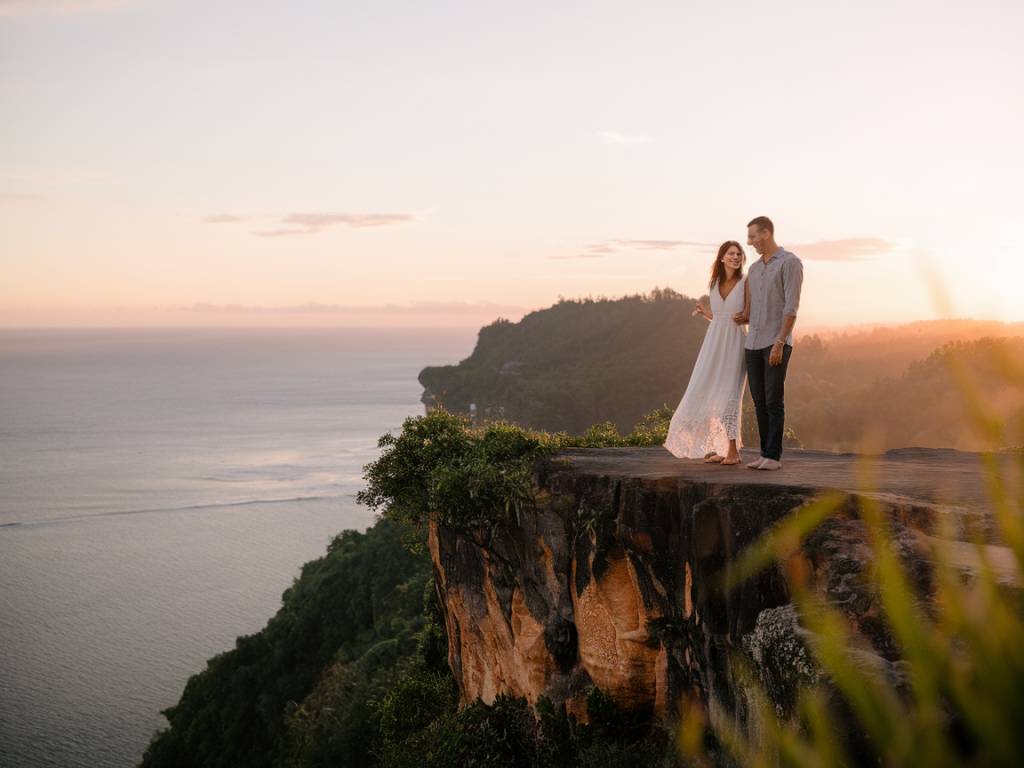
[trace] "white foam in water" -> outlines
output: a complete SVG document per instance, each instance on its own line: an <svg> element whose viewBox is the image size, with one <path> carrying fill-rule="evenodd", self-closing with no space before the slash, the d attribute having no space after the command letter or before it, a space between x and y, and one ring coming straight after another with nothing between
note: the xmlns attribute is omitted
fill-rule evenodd
<svg viewBox="0 0 1024 768"><path fill-rule="evenodd" d="M322 555L330 538L345 528L366 528L373 514L355 504L363 466L375 456L378 435L398 428L405 417L423 413L417 374L425 365L455 363L472 352L475 330L264 330L0 331L0 656L0 765L101 767L136 765L153 732L166 724L159 711L176 703L188 676L203 669L206 659L233 646L236 636L257 632L275 612L302 563Z"/></svg>

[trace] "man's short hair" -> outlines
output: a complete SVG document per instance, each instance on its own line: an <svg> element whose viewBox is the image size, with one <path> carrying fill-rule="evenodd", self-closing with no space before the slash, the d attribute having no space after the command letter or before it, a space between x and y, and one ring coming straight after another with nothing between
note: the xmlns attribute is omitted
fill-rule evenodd
<svg viewBox="0 0 1024 768"><path fill-rule="evenodd" d="M754 225L758 226L759 229L767 229L771 235L774 236L774 226L771 220L765 216L759 216L749 221L747 227Z"/></svg>

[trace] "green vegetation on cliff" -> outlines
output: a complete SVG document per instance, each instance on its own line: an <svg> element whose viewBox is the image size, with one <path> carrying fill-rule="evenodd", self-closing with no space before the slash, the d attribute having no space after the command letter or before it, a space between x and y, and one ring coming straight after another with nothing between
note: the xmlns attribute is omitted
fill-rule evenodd
<svg viewBox="0 0 1024 768"><path fill-rule="evenodd" d="M204 671L191 677L177 705L165 711L170 727L156 736L144 755L143 766L232 766L315 765L324 754L344 759L346 765L374 765L370 753L377 714L370 703L389 689L398 674L398 661L419 653L437 664L436 643L432 650L428 616L424 615L424 591L431 577L430 561L402 547L399 525L383 519L364 533L348 530L333 539L324 558L303 565L301 574L284 594L281 608L261 632L238 638L235 648L211 659ZM320 741L321 723L308 715L311 695L333 703L331 736ZM324 686L346 693L340 700L332 699Z"/></svg>
<svg viewBox="0 0 1024 768"><path fill-rule="evenodd" d="M538 460L566 447L657 446L664 442L671 413L663 408L646 415L625 437L609 422L594 425L581 436L530 430L502 421L474 425L465 417L437 408L425 416L406 419L399 435L384 434L378 443L383 455L366 468L367 487L357 496L360 502L421 534L425 524L431 519L453 530L473 536L481 544L515 522L532 501L531 473Z"/></svg>

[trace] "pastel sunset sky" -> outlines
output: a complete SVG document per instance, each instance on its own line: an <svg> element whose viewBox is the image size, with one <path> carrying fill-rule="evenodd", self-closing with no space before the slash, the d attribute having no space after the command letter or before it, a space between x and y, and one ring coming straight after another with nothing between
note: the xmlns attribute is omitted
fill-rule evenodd
<svg viewBox="0 0 1024 768"><path fill-rule="evenodd" d="M805 260L803 326L905 321L945 316L1024 321L1024 249L1020 248L1024 187L1024 4L1016 0L804 2L404 2L177 0L0 0L0 326L213 325L478 325L552 304L560 297L617 296L663 286L700 296L716 244L745 237L747 220L762 213L775 219L778 241ZM933 283L949 292L951 308L936 305Z"/></svg>

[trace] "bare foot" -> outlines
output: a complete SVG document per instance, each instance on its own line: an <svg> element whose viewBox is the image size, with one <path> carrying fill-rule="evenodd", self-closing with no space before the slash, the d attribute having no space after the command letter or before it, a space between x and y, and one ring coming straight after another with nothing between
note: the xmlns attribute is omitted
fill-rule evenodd
<svg viewBox="0 0 1024 768"><path fill-rule="evenodd" d="M705 463L721 463L724 461L724 457L713 453L703 459Z"/></svg>
<svg viewBox="0 0 1024 768"><path fill-rule="evenodd" d="M738 456L729 456L722 460L721 464L726 465L738 465L741 460Z"/></svg>

